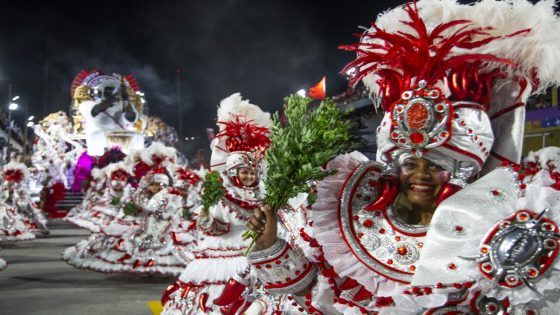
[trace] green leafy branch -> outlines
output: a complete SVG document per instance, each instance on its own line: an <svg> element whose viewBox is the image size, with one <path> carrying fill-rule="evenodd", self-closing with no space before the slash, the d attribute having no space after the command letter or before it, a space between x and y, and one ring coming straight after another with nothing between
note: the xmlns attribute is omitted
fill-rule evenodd
<svg viewBox="0 0 560 315"><path fill-rule="evenodd" d="M139 208L134 202L130 201L129 201L125 203L123 207L123 213L128 216L131 216L136 215L139 209Z"/></svg>
<svg viewBox="0 0 560 315"><path fill-rule="evenodd" d="M116 206L120 205L121 200L119 199L121 198L116 197L112 197L111 201L110 202L111 205Z"/></svg>
<svg viewBox="0 0 560 315"><path fill-rule="evenodd" d="M347 116L348 112L343 112L334 101L329 99L325 100L317 107L309 112L308 107L312 99L295 94L288 97L285 112L287 120L286 126L282 124L277 113L272 116L273 126L270 132L271 144L266 153L267 173L265 180L266 193L264 201L275 211L287 204L288 200L300 193L307 193L310 205L315 201L316 197L312 192L312 182L320 180L330 175L334 174L334 170L328 171L323 168L325 164L336 156L354 149L356 145L351 136L352 123ZM258 233L247 230L243 235L243 239L256 238Z"/></svg>
<svg viewBox="0 0 560 315"><path fill-rule="evenodd" d="M207 214L209 210L213 205L217 204L224 194L224 189L222 180L218 171L214 171L206 173L204 179L202 196L201 196L203 207L203 211Z"/></svg>

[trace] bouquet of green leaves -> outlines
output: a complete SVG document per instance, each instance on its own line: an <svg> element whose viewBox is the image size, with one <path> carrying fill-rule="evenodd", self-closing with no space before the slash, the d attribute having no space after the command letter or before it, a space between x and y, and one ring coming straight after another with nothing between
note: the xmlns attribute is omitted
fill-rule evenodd
<svg viewBox="0 0 560 315"><path fill-rule="evenodd" d="M111 205L115 206L119 206L121 201L120 198L116 197L112 197L111 202L110 201Z"/></svg>
<svg viewBox="0 0 560 315"><path fill-rule="evenodd" d="M123 213L128 216L132 216L136 215L139 210L139 208L134 202L130 201L127 201L123 206Z"/></svg>
<svg viewBox="0 0 560 315"><path fill-rule="evenodd" d="M266 151L267 173L265 180L266 193L264 201L274 211L287 204L288 200L300 193L307 193L309 203L313 204L317 196L310 192L312 188L310 183L334 174L334 170L327 171L322 168L326 163L338 155L352 150L355 146L350 133L352 124L347 117L347 112L341 111L337 104L331 100L325 100L316 108L309 111L308 106L312 99L294 94L288 97L285 112L287 123L283 126L276 112L272 117L273 123L270 133L271 145ZM258 233L247 229L242 236L244 240L251 238L252 240L247 251L251 248Z"/></svg>
<svg viewBox="0 0 560 315"><path fill-rule="evenodd" d="M209 208L214 205L217 204L224 194L224 189L222 180L218 171L214 171L206 173L204 178L203 185L203 191L201 196L203 207L203 212L208 215Z"/></svg>

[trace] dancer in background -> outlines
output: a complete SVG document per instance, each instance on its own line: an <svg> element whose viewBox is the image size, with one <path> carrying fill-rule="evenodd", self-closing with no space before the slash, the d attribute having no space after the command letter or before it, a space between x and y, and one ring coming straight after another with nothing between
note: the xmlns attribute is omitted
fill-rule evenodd
<svg viewBox="0 0 560 315"><path fill-rule="evenodd" d="M23 163L12 162L5 165L3 169L3 193L4 195L3 202L14 209L24 218L24 222L31 232L37 232L43 234L49 234L46 217L44 214L31 199L29 187L30 175L28 169Z"/></svg>
<svg viewBox="0 0 560 315"><path fill-rule="evenodd" d="M190 259L183 254L190 251L190 247L194 245L194 237L190 236L190 242L176 239L175 234L180 223L185 196L179 191L172 187L171 170L175 168L175 149L159 144L153 144L143 152L144 157L153 167L140 181L138 187L129 197L119 200L119 211L114 215L112 220L108 221L101 225L99 232L91 235L88 240L81 241L76 245L65 250L62 258L77 268L85 268L103 272L125 272L147 274L178 275ZM131 170L128 176L132 176Z"/></svg>
<svg viewBox="0 0 560 315"><path fill-rule="evenodd" d="M30 240L36 238L32 231L38 226L32 225L36 221L25 216L20 210L16 201L20 199L19 195L22 188L21 186L27 176L27 168L22 164L13 162L5 165L3 169L0 199L0 240L5 241L13 241ZM36 214L32 212L31 215Z"/></svg>
<svg viewBox="0 0 560 315"><path fill-rule="evenodd" d="M269 143L268 130L271 124L269 114L261 110L256 106L241 98L241 94L235 94L221 101L218 111L218 122L220 131L212 143L211 169L220 175L225 192L223 196L216 205L210 207L207 212L203 211L199 214L197 227L199 236L198 244L194 252L195 259L189 263L177 282L169 287L162 299L164 306L163 314L203 314L220 312L220 307L213 304L230 278L248 269L247 260L243 254L248 245L248 241L242 241L241 235L249 218L255 209L260 206L263 195L261 182L264 170L264 153Z"/></svg>

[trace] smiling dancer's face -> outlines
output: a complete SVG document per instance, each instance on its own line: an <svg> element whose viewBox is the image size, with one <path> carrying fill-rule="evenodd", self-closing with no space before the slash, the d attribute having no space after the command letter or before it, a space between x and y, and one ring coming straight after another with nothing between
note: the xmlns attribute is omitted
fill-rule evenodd
<svg viewBox="0 0 560 315"><path fill-rule="evenodd" d="M442 188L449 180L449 173L441 167L424 158L412 157L408 157L401 163L399 176L402 190L408 199L413 205L417 205L423 207L435 207L437 200Z"/></svg>
<svg viewBox="0 0 560 315"><path fill-rule="evenodd" d="M242 167L238 169L237 174L238 179L239 177L239 182L244 186L249 187L253 187L256 183L257 179L256 178L256 172L254 168L246 167Z"/></svg>

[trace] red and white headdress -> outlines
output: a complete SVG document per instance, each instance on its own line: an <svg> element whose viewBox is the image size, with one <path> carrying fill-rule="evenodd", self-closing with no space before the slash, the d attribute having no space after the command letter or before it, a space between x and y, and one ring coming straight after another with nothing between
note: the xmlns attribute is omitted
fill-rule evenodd
<svg viewBox="0 0 560 315"><path fill-rule="evenodd" d="M150 165L151 169L148 173L151 177L151 181L159 184L170 185L171 183L171 169L176 162L177 157L175 148L166 146L163 144L158 142L154 142L141 153L141 159L146 165Z"/></svg>
<svg viewBox="0 0 560 315"><path fill-rule="evenodd" d="M202 179L201 177L188 167L178 167L174 170L173 174L173 178L175 187L180 187L186 184L193 186L200 182Z"/></svg>
<svg viewBox="0 0 560 315"><path fill-rule="evenodd" d="M258 174L262 172L262 163L265 152L270 143L268 136L270 126L271 126L270 114L261 110L258 106L251 104L246 100L242 100L240 93L236 93L221 101L218 111L218 119L219 131L211 145L212 149L211 165L212 169L227 173L228 177L232 178L236 176L237 169L241 167L251 167L256 169Z"/></svg>
<svg viewBox="0 0 560 315"><path fill-rule="evenodd" d="M6 181L16 183L20 183L30 176L27 168L24 164L15 162L11 162L3 166L3 177L4 181Z"/></svg>
<svg viewBox="0 0 560 315"><path fill-rule="evenodd" d="M386 114L377 132L378 160L392 162L397 152L410 151L420 156L436 155L450 157L455 163L455 172L466 172L466 178L484 168L490 170L504 161L520 163L524 118L524 103L528 96L560 81L559 44L549 31L560 27L554 17L553 1L545 1L534 5L527 1L506 1L486 0L470 5L462 5L453 0L423 0L391 10L378 17L376 23L362 35L360 43L341 47L359 54L343 71L355 69L351 84L362 79Z"/></svg>
<svg viewBox="0 0 560 315"><path fill-rule="evenodd" d="M108 180L117 180L124 181L128 180L129 177L131 177L133 173L129 165L128 165L123 162L116 162L118 163L113 163L102 169L107 177Z"/></svg>
<svg viewBox="0 0 560 315"><path fill-rule="evenodd" d="M148 173L151 168L151 164L149 164L143 160L141 155L143 151L132 151L125 159L125 163L132 168L132 170L134 177L137 181L140 181L142 177ZM150 163L152 161L147 161Z"/></svg>
<svg viewBox="0 0 560 315"><path fill-rule="evenodd" d="M171 184L170 181L170 176L168 170L164 167L160 166L156 166L156 167L152 169L151 173L153 177L152 178L153 183L162 184L168 186Z"/></svg>
<svg viewBox="0 0 560 315"><path fill-rule="evenodd" d="M164 144L157 142L153 142L150 146L143 150L140 156L142 161L148 165L157 166L155 165L164 166L173 165L177 161L176 149L172 147L165 146Z"/></svg>

